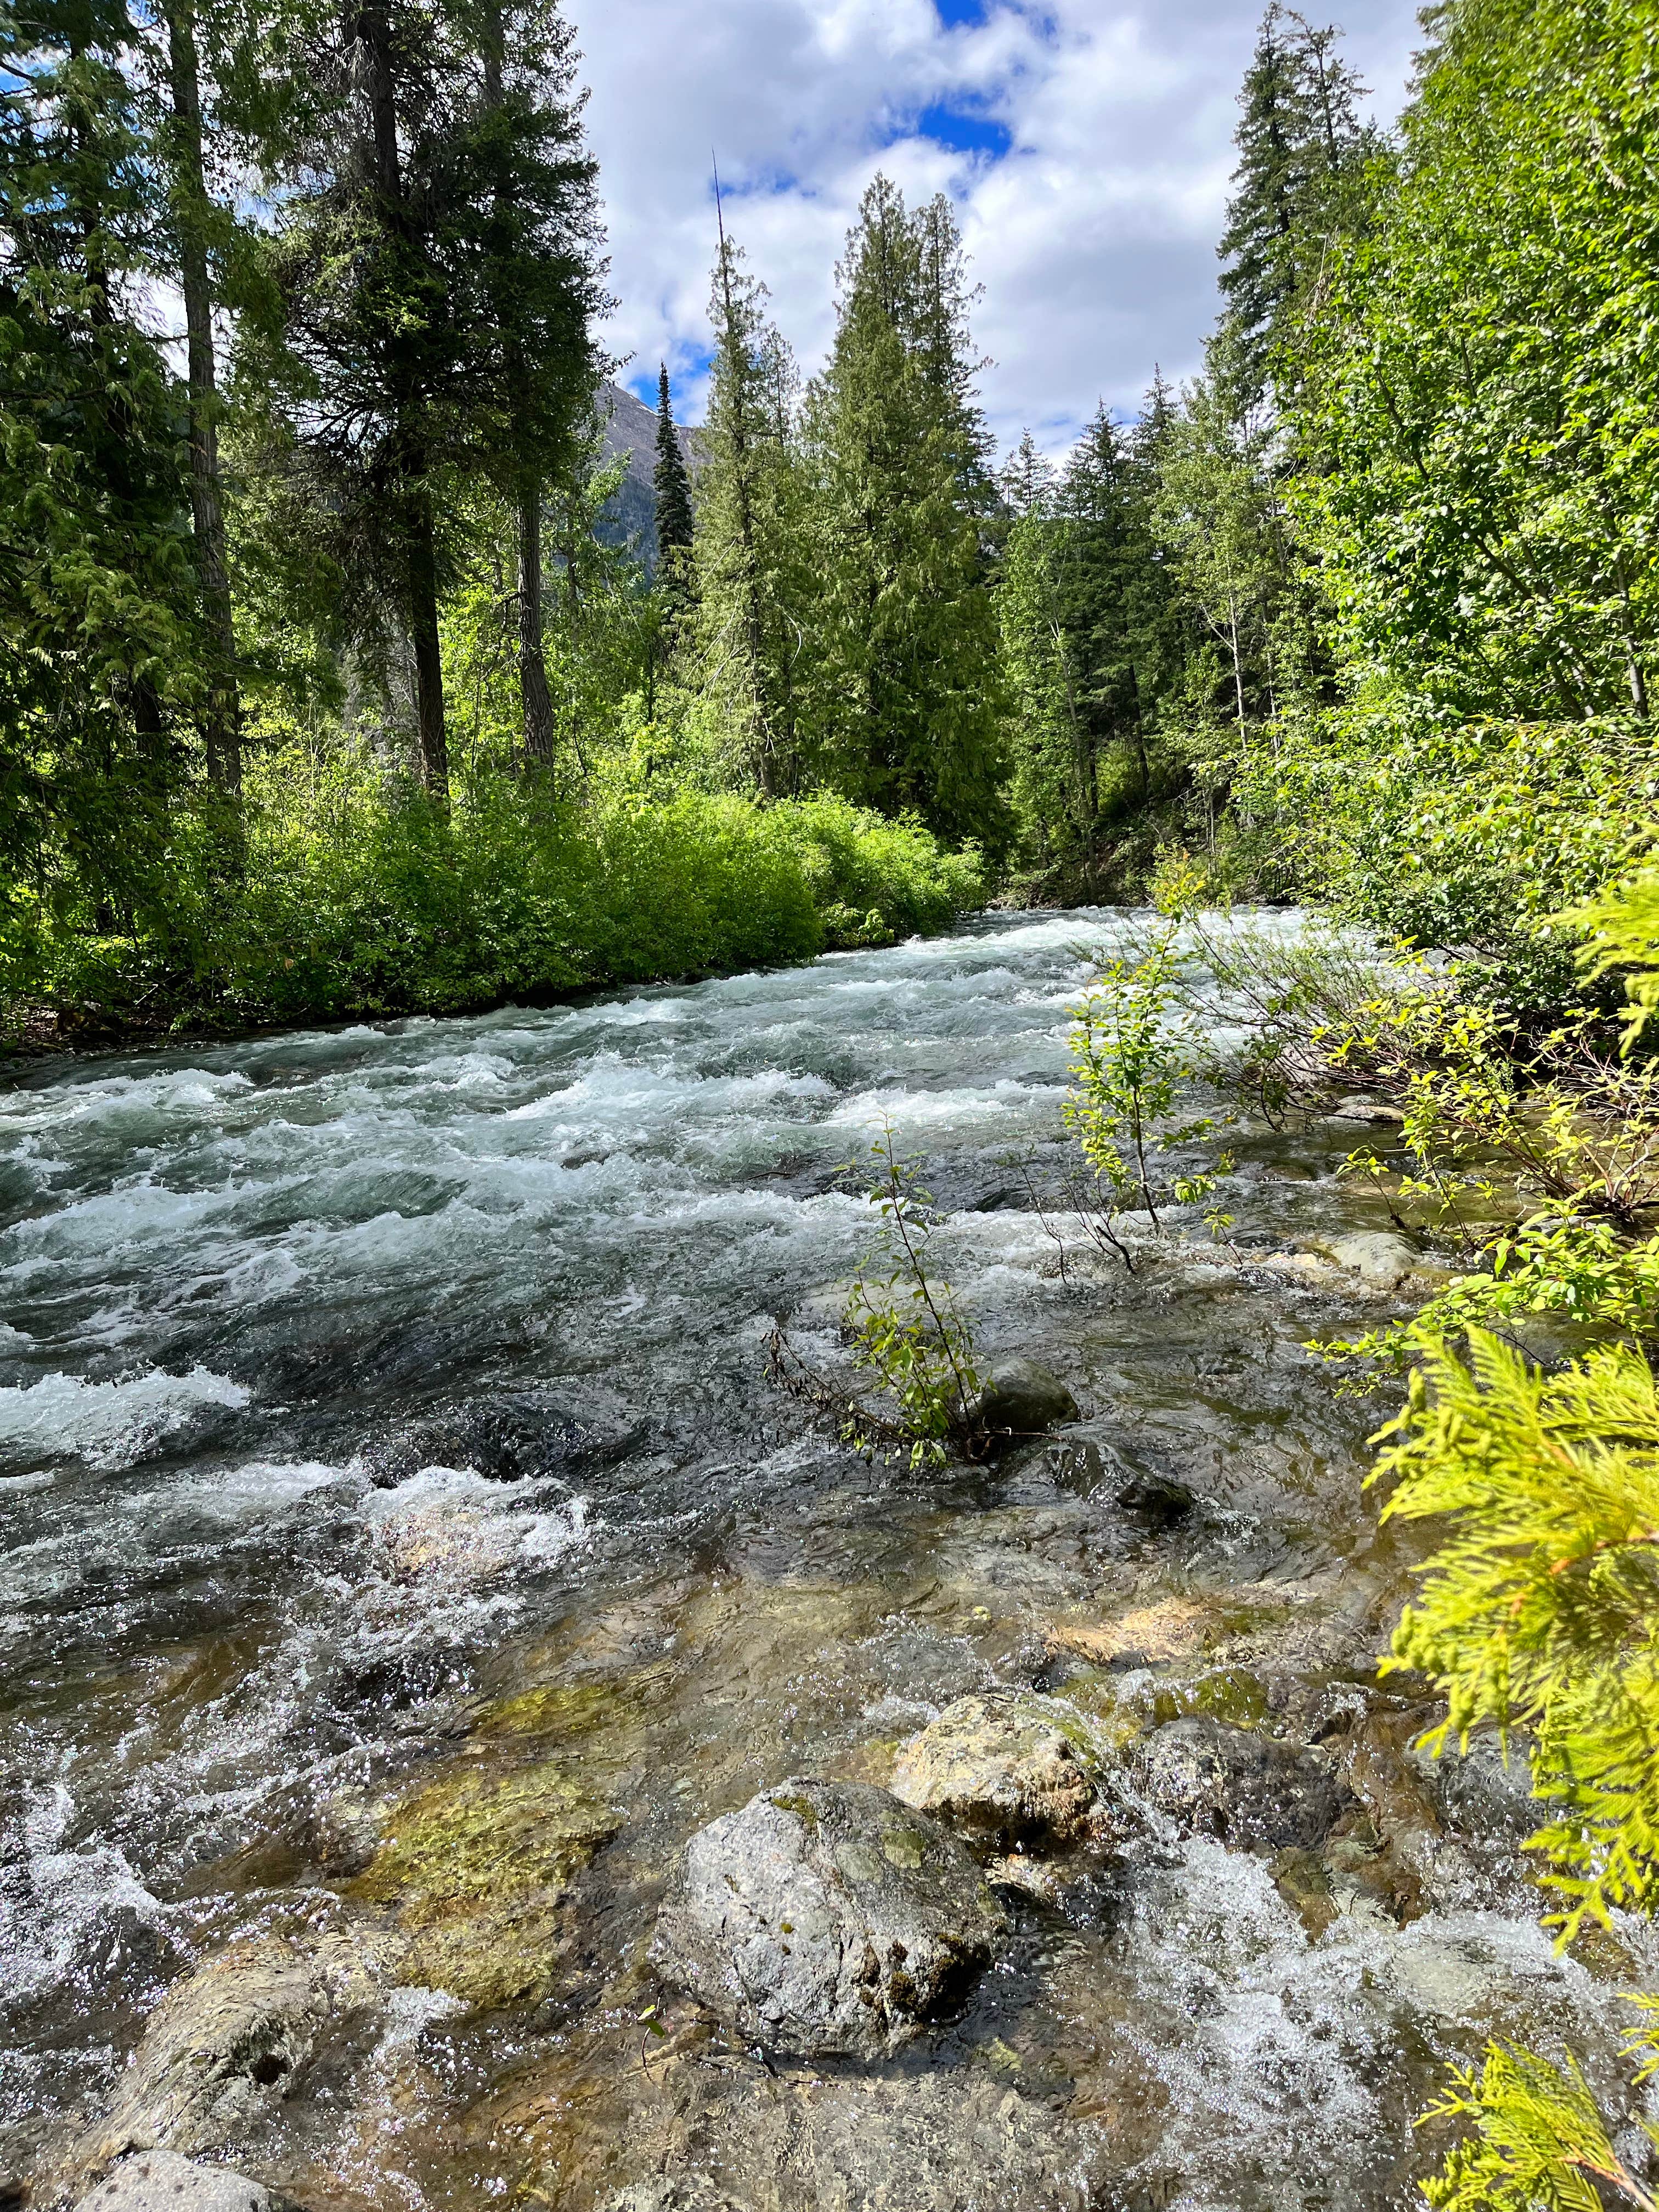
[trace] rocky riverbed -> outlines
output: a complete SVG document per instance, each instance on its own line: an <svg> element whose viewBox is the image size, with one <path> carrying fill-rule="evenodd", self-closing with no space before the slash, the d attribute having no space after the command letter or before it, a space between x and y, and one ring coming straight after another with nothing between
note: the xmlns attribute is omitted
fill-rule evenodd
<svg viewBox="0 0 1659 2212"><path fill-rule="evenodd" d="M268 2212L531 2203L558 2212L960 2212L1017 2206L1232 2212L1403 2204L1442 2141L1411 2125L1444 2066L1498 2034L1572 2039L1609 2083L1636 1936L1553 1955L1517 1846L1535 1820L1523 1763L1486 1742L1437 1765L1413 1747L1434 1711L1419 1684L1375 1676L1410 1567L1360 1490L1377 1403L1339 1399L1303 1342L1409 1306L1435 1268L1338 1170L1364 1104L1293 1134L1240 1131L1227 1247L1183 1221L1124 1268L1067 1261L1029 1207L1022 1160L1059 1161L1066 1009L1126 917L1091 913L988 920L951 939L585 1006L33 1068L1 1096L0 1556L0 2197L13 2205ZM870 1210L835 1176L889 1113L951 1217L939 1243L988 1359L1005 1364L1053 1425L979 1468L870 1468L763 1378L771 1328L833 1365L836 1298L871 1231Z"/></svg>

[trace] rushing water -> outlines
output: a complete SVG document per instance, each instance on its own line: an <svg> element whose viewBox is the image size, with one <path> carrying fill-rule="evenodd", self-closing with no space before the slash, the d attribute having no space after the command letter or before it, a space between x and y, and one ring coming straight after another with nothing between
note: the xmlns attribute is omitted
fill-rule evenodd
<svg viewBox="0 0 1659 2212"><path fill-rule="evenodd" d="M1354 1286L1289 1260L1309 1238L1376 1224L1336 1170L1353 1130L1240 1136L1232 1250L1176 1243L1136 1273L1057 1270L1014 1160L1059 1155L1066 1010L1122 917L1081 914L992 920L951 939L557 1011L396 1024L37 1067L0 1095L0 2179L75 2112L95 2112L163 1987L234 1936L366 1923L373 1903L330 1865L326 1810L342 1794L404 1791L523 1734L607 1802L617 1833L577 1880L535 2001L467 2007L440 1988L405 1985L241 2153L307 2206L456 2205L519 2197L578 2212L684 2154L641 2045L644 1953L663 1869L694 1827L791 1772L884 1778L894 1746L956 1695L994 1683L1039 1682L1103 1722L1170 1684L1250 1717L1361 1680L1399 1585L1358 1488L1368 1407L1335 1400L1302 1340L1356 1316ZM1526 1811L1491 1773L1462 1792L1469 1831L1426 1911L1401 1923L1361 1900L1313 1941L1259 1858L1205 1840L1144 1850L1021 1910L1015 1939L963 2024L896 2076L891 2205L981 2203L962 2115L1006 2087L1041 2117L1055 2200L1218 2209L1407 2202L1413 2115L1444 2057L1473 2054L1488 2033L1572 2033L1602 2063L1618 2008L1590 1965L1553 1960L1511 1863ZM864 1466L763 1379L763 1345L777 1320L831 1358L820 1291L857 1264L872 1216L836 1177L886 1114L952 1216L939 1241L986 1353L1036 1352L1072 1382L1085 1418L1071 1445L926 1478ZM1223 1668L1195 1644L1148 1675L1066 1661L1053 1632L1155 1606L1221 1623ZM1090 1481L1102 1449L1195 1492L1199 1510L1162 1534L1126 1518Z"/></svg>

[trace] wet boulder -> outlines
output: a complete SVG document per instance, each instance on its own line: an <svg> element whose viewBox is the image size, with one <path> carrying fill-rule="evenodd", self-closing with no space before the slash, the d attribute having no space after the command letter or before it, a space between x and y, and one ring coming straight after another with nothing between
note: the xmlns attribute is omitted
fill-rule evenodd
<svg viewBox="0 0 1659 2212"><path fill-rule="evenodd" d="M114 2104L79 2158L83 2171L102 2166L131 2151L167 2150L184 2154L210 2150L231 2138L283 2096L312 2051L334 2007L328 1979L319 1963L284 1942L236 1943L171 1988L147 2021L132 2063L122 2076Z"/></svg>
<svg viewBox="0 0 1659 2212"><path fill-rule="evenodd" d="M1325 1247L1329 1257L1345 1270L1358 1276L1368 1287L1381 1291L1393 1291L1419 1266L1421 1255L1404 1237L1389 1231L1360 1232L1334 1240Z"/></svg>
<svg viewBox="0 0 1659 2212"><path fill-rule="evenodd" d="M994 1436L1018 1437L1039 1435L1064 1422L1079 1419L1079 1408L1070 1390L1060 1378L1037 1363L1022 1357L1000 1362L992 1368L970 1409L975 1421Z"/></svg>
<svg viewBox="0 0 1659 2212"><path fill-rule="evenodd" d="M1002 1692L958 1699L902 1749L890 1783L895 1797L918 1811L941 1818L997 1850L1045 1849L1079 1843L1087 1835L1097 1795L1084 1729L1076 1715L1054 1701L1028 1693Z"/></svg>
<svg viewBox="0 0 1659 2212"><path fill-rule="evenodd" d="M962 2007L1005 1928L1004 1916L963 1844L887 1792L867 1785L795 1778L765 1791L693 1837L671 1880L650 1956L663 1978L695 1996L744 2039L781 2053L878 2057Z"/></svg>
<svg viewBox="0 0 1659 2212"><path fill-rule="evenodd" d="M1329 1762L1319 1753L1203 1717L1176 1720L1158 1729L1138 1747L1133 1764L1135 1779L1150 1806L1186 1832L1211 1834L1231 1845L1248 1849L1316 1846L1330 1832L1340 1809L1338 1784Z"/></svg>
<svg viewBox="0 0 1659 2212"><path fill-rule="evenodd" d="M174 2152L160 2149L139 2152L122 2159L102 2180L82 2198L77 2212L274 2212L273 2197L260 2183L226 2169L194 2163Z"/></svg>

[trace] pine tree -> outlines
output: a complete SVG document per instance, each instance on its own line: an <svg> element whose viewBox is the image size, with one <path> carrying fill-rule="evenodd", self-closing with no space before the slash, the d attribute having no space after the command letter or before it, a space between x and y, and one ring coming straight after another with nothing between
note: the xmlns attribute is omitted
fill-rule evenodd
<svg viewBox="0 0 1659 2212"><path fill-rule="evenodd" d="M672 412L668 371L660 364L653 485L658 560L665 586L673 597L683 601L695 528L690 480Z"/></svg>
<svg viewBox="0 0 1659 2212"><path fill-rule="evenodd" d="M1002 495L1017 518L1046 507L1052 495L1055 476L1053 464L1036 445L1030 430L1027 428L1000 474L1000 483Z"/></svg>
<svg viewBox="0 0 1659 2212"><path fill-rule="evenodd" d="M297 367L289 402L301 467L348 584L340 611L359 645L387 647L387 611L397 611L413 650L422 780L441 801L448 791L447 732L438 622L440 595L462 549L468 518L456 486L474 471L499 483L520 520L520 656L530 754L545 762L552 746L540 649L540 486L572 453L597 372L588 319L601 305L593 166L581 144L568 32L546 0L479 12L455 0L433 9L416 0L370 0L349 12L343 47L313 33L309 62L329 96L319 101L295 163L307 182L283 202L276 259L286 289L288 356Z"/></svg>
<svg viewBox="0 0 1659 2212"><path fill-rule="evenodd" d="M189 738L210 657L191 556L189 495L182 467L184 410L161 342L139 321L132 302L164 274L154 250L166 218L136 102L139 34L121 0L35 0L0 11L0 620L8 649L0 659L0 849L10 908L27 884L49 886L89 928L122 928L164 894L165 808L190 767Z"/></svg>
<svg viewBox="0 0 1659 2212"><path fill-rule="evenodd" d="M809 392L805 427L814 499L817 655L812 672L811 726L826 774L852 795L894 812L913 808L944 835L1005 841L1007 816L997 788L1001 769L996 618L983 570L975 515L988 501L980 479L959 250L937 206L912 219L895 186L879 175L866 192L839 270L838 328L830 362Z"/></svg>
<svg viewBox="0 0 1659 2212"><path fill-rule="evenodd" d="M599 369L591 324L611 304L602 289L596 165L583 143L572 31L548 0L482 0L474 33L482 77L470 149L461 134L454 216L471 251L459 259L456 279L474 276L477 291L466 401L474 418L471 433L516 517L520 689L526 762L545 771L554 764L554 727L543 641L543 507L547 486L571 471L586 433Z"/></svg>

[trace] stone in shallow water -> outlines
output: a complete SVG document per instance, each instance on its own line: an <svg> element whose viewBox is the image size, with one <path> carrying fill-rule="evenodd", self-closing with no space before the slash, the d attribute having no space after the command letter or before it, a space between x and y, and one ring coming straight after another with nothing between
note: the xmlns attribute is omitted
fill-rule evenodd
<svg viewBox="0 0 1659 2212"><path fill-rule="evenodd" d="M82 2200L77 2212L272 2212L272 2198L262 2185L228 2170L198 2165L173 2152L153 2149L125 2158Z"/></svg>
<svg viewBox="0 0 1659 2212"><path fill-rule="evenodd" d="M123 2075L111 2112L83 2152L81 2163L96 2167L133 2149L164 2148L181 2153L215 2149L284 2094L334 2008L328 1981L319 1964L285 1942L234 1944L172 1988L147 2021L132 2064Z"/></svg>
<svg viewBox="0 0 1659 2212"><path fill-rule="evenodd" d="M386 1838L356 1884L357 1893L371 1903L393 1905L409 1943L406 1976L479 2006L503 2005L543 1995L552 1971L560 1907L575 1876L621 1825L615 1811L593 1796L563 1762L550 1760L492 1772L471 1759L402 1801L381 1816Z"/></svg>
<svg viewBox="0 0 1659 2212"><path fill-rule="evenodd" d="M1077 1419L1079 1410L1069 1389L1053 1371L1028 1358L1018 1358L997 1363L986 1379L973 1408L979 1421L992 1433L1013 1438L1039 1435L1062 1422Z"/></svg>
<svg viewBox="0 0 1659 2212"><path fill-rule="evenodd" d="M944 1818L1000 1849L1062 1846L1084 1839L1097 1797L1081 1723L1055 1702L1023 1692L995 1692L959 1699L902 1748L894 1771L892 1794L913 1808Z"/></svg>
<svg viewBox="0 0 1659 2212"><path fill-rule="evenodd" d="M687 1990L746 2039L782 2054L878 2057L962 2008L1006 1922L965 1847L935 1824L873 1786L795 1778L767 1790L694 1836L672 1878L650 1955L665 1978Z"/></svg>
<svg viewBox="0 0 1659 2212"><path fill-rule="evenodd" d="M1334 1241L1326 1248L1332 1260L1348 1272L1358 1275L1368 1286L1382 1291L1393 1291L1418 1268L1422 1255L1402 1237L1389 1231L1360 1232Z"/></svg>
<svg viewBox="0 0 1659 2212"><path fill-rule="evenodd" d="M1175 1721L1158 1729L1138 1750L1133 1764L1138 1781L1152 1807L1188 1832L1208 1833L1239 1847L1315 1846L1330 1832L1340 1810L1339 1790L1329 1764L1317 1753L1203 1717Z"/></svg>
<svg viewBox="0 0 1659 2212"><path fill-rule="evenodd" d="M536 2180L529 2194L556 2184L573 2203L589 2203L580 2186L595 2166L605 2176L593 2199L605 2212L1079 2212L1115 2203L1107 2178L1122 2165L1103 2126L1073 2118L1018 2081L1018 2056L994 2044L988 2062L895 2074L823 2075L783 2067L770 2079L757 2069L739 2079L693 2059L667 2065L661 2081L633 2093L624 2122L574 2151L561 2143L546 2181Z"/></svg>

